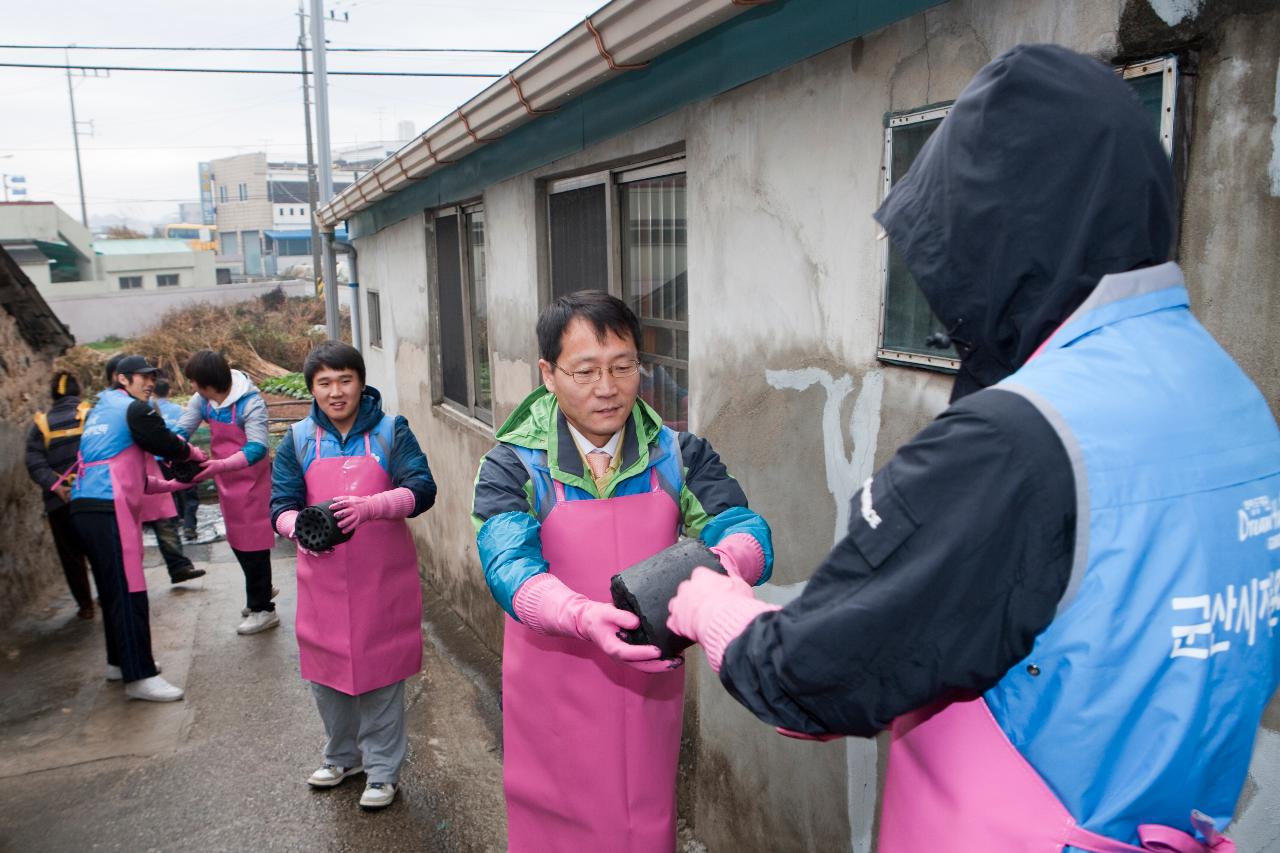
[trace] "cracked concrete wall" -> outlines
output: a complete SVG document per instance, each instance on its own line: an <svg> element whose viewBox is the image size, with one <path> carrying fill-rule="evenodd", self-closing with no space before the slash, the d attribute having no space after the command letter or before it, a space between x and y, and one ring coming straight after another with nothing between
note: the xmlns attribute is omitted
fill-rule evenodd
<svg viewBox="0 0 1280 853"><path fill-rule="evenodd" d="M1121 18L1137 0L1089 0L1068 4L1040 0L948 3L485 191L489 326L496 423L500 423L537 382L533 327L545 285L541 179L613 167L683 147L687 165L691 428L710 439L776 533L777 566L761 597L782 603L797 594L845 525L848 496L903 443L946 406L950 376L879 362L875 357L882 285L872 212L880 201L884 114L954 99L983 63L1019 42L1056 42L1108 60L1125 51ZM1275 13L1260 20L1225 17L1222 62L1202 69L1181 248L1200 315L1276 403L1280 348L1274 337L1276 200L1265 193L1277 73ZM818 745L779 738L731 700L696 654L688 665L692 746L685 753L681 806L710 850L873 850L876 802L885 767L885 739ZM432 364L423 222L403 223L360 241L363 284L383 288L384 330L394 323L394 383L400 408L422 437L442 492L438 507L413 524L428 578L494 650L500 649L502 619L483 582L468 518L475 467L492 442L492 429L431 403ZM1241 809L1241 849L1280 851L1270 839L1280 828L1268 807L1280 789L1280 709L1270 709ZM1226 56L1266 57L1269 44L1272 58L1240 69Z"/></svg>
<svg viewBox="0 0 1280 853"><path fill-rule="evenodd" d="M25 607L47 588L62 581L62 572L44 513L39 488L30 479L25 466L26 439L35 411L49 408L48 382L53 370L53 356L33 350L21 335L17 322L7 311L0 311L0 470L0 517L6 521L5 545L0 551L0 630L21 614Z"/></svg>

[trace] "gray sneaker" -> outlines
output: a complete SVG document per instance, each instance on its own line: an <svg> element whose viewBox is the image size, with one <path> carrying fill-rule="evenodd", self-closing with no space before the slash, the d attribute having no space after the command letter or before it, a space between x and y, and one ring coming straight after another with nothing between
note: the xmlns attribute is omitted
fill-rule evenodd
<svg viewBox="0 0 1280 853"><path fill-rule="evenodd" d="M349 768L345 768L326 763L311 774L307 781L312 788L331 788L340 784L350 776L363 772L363 766L359 765Z"/></svg>
<svg viewBox="0 0 1280 853"><path fill-rule="evenodd" d="M394 783L385 783L371 782L366 785L359 802L361 808L367 810L377 810L389 806L395 798L397 787Z"/></svg>

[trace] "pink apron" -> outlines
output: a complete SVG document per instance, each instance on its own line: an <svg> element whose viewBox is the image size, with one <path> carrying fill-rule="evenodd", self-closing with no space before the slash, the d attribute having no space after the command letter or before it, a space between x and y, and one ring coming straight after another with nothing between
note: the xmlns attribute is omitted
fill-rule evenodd
<svg viewBox="0 0 1280 853"><path fill-rule="evenodd" d="M259 462L241 469L221 473L214 476L228 541L232 548L243 551L271 550L276 540L271 523L270 501L271 491L271 469L264 459ZM233 411L233 423L227 423L208 418L211 435L211 449L216 457L223 458L242 451L247 441L244 430L235 423Z"/></svg>
<svg viewBox="0 0 1280 853"><path fill-rule="evenodd" d="M1233 853L1234 843L1213 831L1212 823L1193 815L1193 823L1211 842L1204 844L1181 830L1159 825L1139 826L1140 848L1081 829L1053 791L1006 737L982 698L908 713L894 721L877 851L881 853L985 853L989 851L1037 851L1056 853L1068 846L1092 853L1210 853Z"/></svg>
<svg viewBox="0 0 1280 853"><path fill-rule="evenodd" d="M145 460L150 460L154 465L154 458L132 443L127 449L110 458L94 462L80 462L78 468L84 468L106 465L110 474L115 515L118 529L127 588L130 593L146 592L146 585L143 564L143 550L141 525L145 482Z"/></svg>
<svg viewBox="0 0 1280 853"><path fill-rule="evenodd" d="M359 695L403 680L421 670L422 655L421 618L422 602L417 553L405 520L371 520L361 525L350 540L336 546L332 553L312 557L298 551L297 568L298 599L296 626L302 678L351 695ZM389 476L373 455L368 433L364 433L364 456L321 457L321 433L317 426L316 456L305 474L307 504L312 505L343 495L369 496L395 487Z"/></svg>
<svg viewBox="0 0 1280 853"><path fill-rule="evenodd" d="M675 847L675 788L683 708L684 670L649 675L612 660L590 643L580 639L536 634L508 616L504 634L503 681L504 778L510 853L605 851L612 853L670 853ZM557 502L541 526L541 544L550 572L574 590L596 601L610 602L609 582L612 575L676 542L679 511L651 471L652 490L646 494L601 499L566 501L563 483L554 481Z"/></svg>
<svg viewBox="0 0 1280 853"><path fill-rule="evenodd" d="M144 491L141 500L141 510L140 521L144 523L176 517L176 506L172 493L148 493ZM154 456L147 454L145 461L145 474L159 479L165 479Z"/></svg>

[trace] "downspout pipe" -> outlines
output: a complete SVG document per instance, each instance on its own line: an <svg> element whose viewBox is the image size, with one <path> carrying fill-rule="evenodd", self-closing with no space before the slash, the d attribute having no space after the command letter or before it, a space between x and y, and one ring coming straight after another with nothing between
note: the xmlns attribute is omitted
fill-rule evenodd
<svg viewBox="0 0 1280 853"><path fill-rule="evenodd" d="M355 247L350 242L333 242L334 252L348 254L348 263L349 281L347 285L350 289L351 301L351 319L353 346L363 354L363 347L362 306L359 294L358 273L358 253Z"/></svg>

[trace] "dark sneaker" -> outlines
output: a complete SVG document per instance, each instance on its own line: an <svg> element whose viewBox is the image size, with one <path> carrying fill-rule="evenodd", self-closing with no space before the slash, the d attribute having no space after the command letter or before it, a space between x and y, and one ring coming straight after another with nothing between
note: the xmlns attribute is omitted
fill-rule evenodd
<svg viewBox="0 0 1280 853"><path fill-rule="evenodd" d="M197 538L197 532L195 528L184 528L181 535L184 542L189 543L195 542Z"/></svg>
<svg viewBox="0 0 1280 853"><path fill-rule="evenodd" d="M185 568L177 570L171 574L171 584L176 584L202 577L206 574L205 570L196 568L192 565Z"/></svg>

